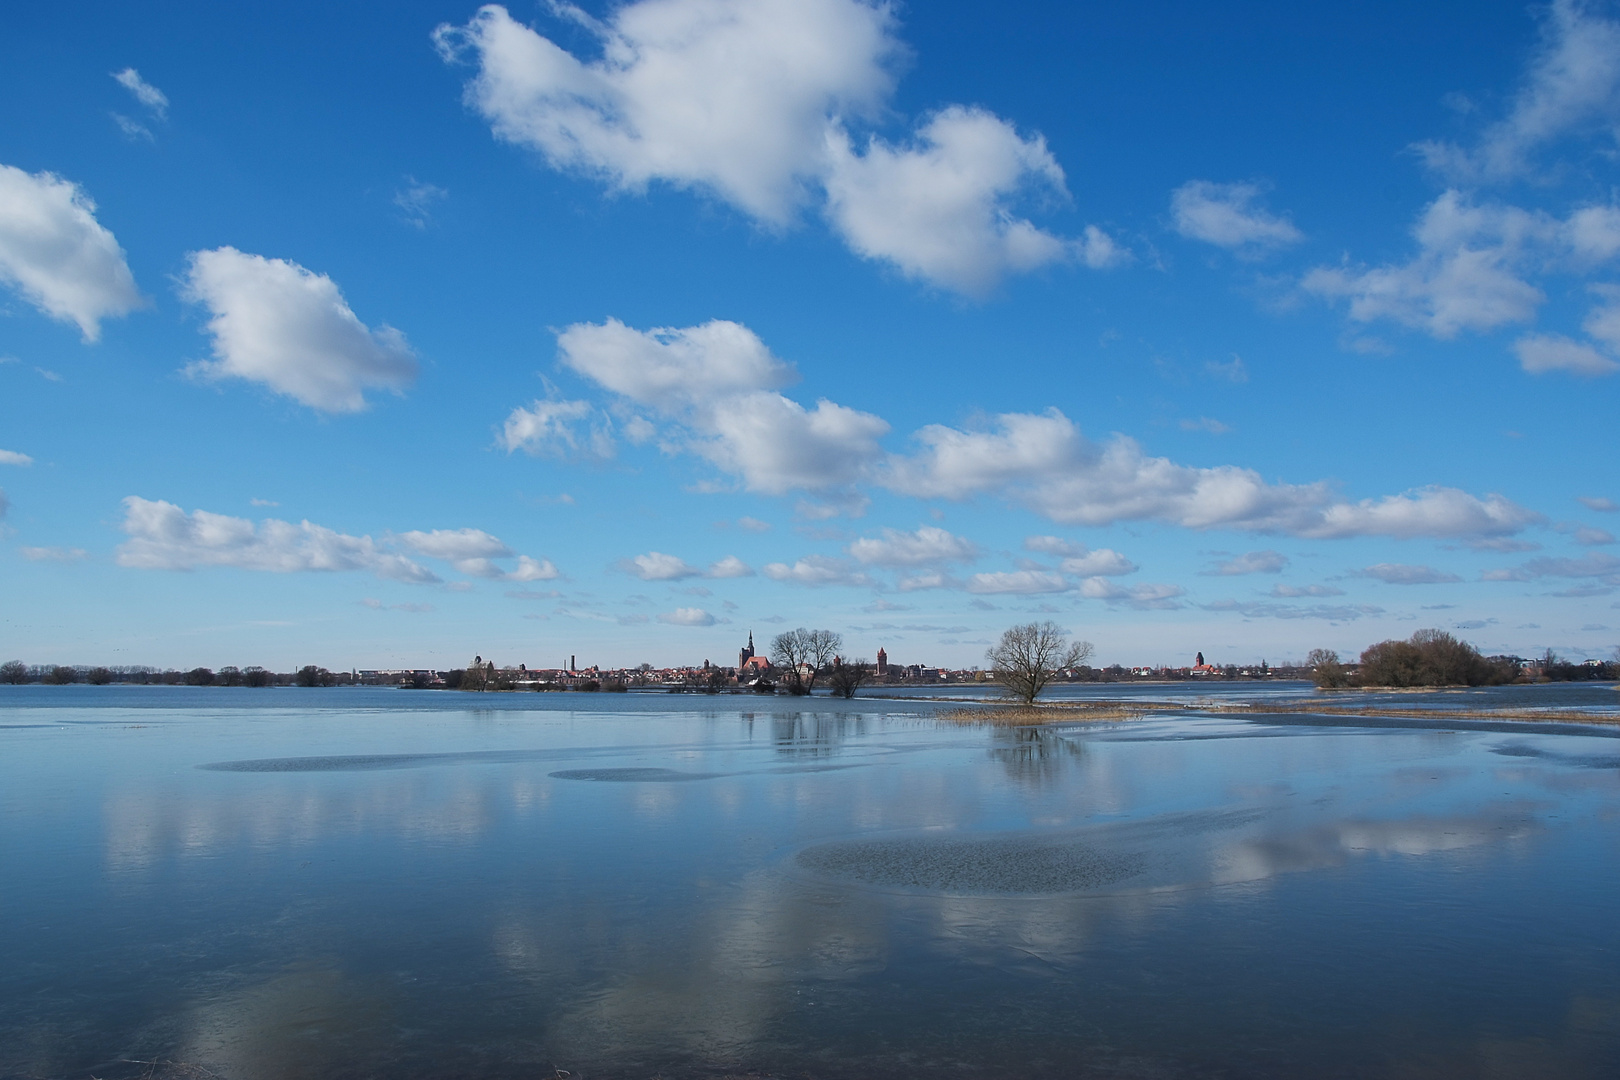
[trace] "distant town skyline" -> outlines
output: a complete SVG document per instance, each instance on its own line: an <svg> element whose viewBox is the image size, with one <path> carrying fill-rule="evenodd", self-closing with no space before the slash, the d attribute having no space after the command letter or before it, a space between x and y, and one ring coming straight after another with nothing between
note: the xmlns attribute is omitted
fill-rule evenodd
<svg viewBox="0 0 1620 1080"><path fill-rule="evenodd" d="M1620 385L1620 8L1604 2L1221 6L910 5L848 0L680 0L482 7L441 1L377 5L77 5L7 13L0 78L9 109L0 147L0 658L33 664L461 667L471 655L664 667L707 656L727 665L744 638L804 625L839 632L852 655L969 669L1007 625L1048 618L1097 645L1093 665L1282 664L1441 627L1495 654L1609 657L1620 640L1620 483L1614 468Z"/></svg>

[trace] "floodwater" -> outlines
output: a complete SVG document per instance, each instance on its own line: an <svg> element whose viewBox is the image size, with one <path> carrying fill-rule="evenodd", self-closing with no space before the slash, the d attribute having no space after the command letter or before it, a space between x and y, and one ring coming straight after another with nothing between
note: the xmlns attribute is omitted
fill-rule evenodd
<svg viewBox="0 0 1620 1080"><path fill-rule="evenodd" d="M0 1077L537 1078L774 1076L809 1080L902 1077L1617 1077L1620 1058L1620 729L1448 721L1446 696L1397 695L1400 708L1435 701L1433 722L1310 718L1305 687L1248 688L1301 699L1302 716L1214 717L1178 710L1127 722L1022 730L941 724L930 702L653 695L474 695L363 689L109 688L0 686ZM1611 685L1496 689L1460 707L1617 708Z"/></svg>

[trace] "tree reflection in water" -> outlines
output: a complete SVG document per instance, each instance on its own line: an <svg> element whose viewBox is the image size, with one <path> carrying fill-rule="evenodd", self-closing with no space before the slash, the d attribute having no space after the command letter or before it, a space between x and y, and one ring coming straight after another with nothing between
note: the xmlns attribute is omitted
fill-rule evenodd
<svg viewBox="0 0 1620 1080"><path fill-rule="evenodd" d="M1060 779L1084 753L1082 744L1049 727L1026 726L995 729L989 753L992 758L1002 763L1012 780L1024 785L1035 787L1048 785Z"/></svg>

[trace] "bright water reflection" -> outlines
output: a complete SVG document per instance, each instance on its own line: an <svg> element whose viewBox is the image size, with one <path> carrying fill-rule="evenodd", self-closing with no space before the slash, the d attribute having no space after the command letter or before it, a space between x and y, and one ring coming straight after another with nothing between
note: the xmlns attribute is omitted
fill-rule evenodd
<svg viewBox="0 0 1620 1080"><path fill-rule="evenodd" d="M1327 725L1178 715L1087 728L1016 730L936 725L926 704L566 695L480 700L450 694L23 687L0 701L0 1077L138 1076L131 1059L193 1063L226 1077L445 1076L704 1076L755 1071L806 1077L971 1076L1611 1076L1620 1074L1620 859L1620 744L1609 731Z"/></svg>

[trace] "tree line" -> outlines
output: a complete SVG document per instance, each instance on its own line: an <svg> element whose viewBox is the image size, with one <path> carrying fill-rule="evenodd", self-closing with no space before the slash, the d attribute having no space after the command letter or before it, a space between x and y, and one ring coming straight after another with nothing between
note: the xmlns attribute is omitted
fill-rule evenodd
<svg viewBox="0 0 1620 1080"><path fill-rule="evenodd" d="M293 672L274 672L260 666L227 666L216 671L204 666L183 671L175 669L164 670L145 666L98 666L32 665L14 660L0 665L0 684L39 683L49 685L65 685L79 683L94 685L122 684L141 685L235 686L248 687L293 686L311 687L345 685L354 681L350 673L335 673L317 665L307 665Z"/></svg>
<svg viewBox="0 0 1620 1080"><path fill-rule="evenodd" d="M1517 657L1483 655L1475 646L1439 629L1418 630L1407 640L1387 640L1368 646L1353 665L1344 663L1333 649L1315 649L1306 660L1316 686L1327 688L1386 687L1488 686L1541 681L1603 680L1620 678L1620 649L1613 661L1597 664L1575 664L1558 658L1550 649L1529 671Z"/></svg>

